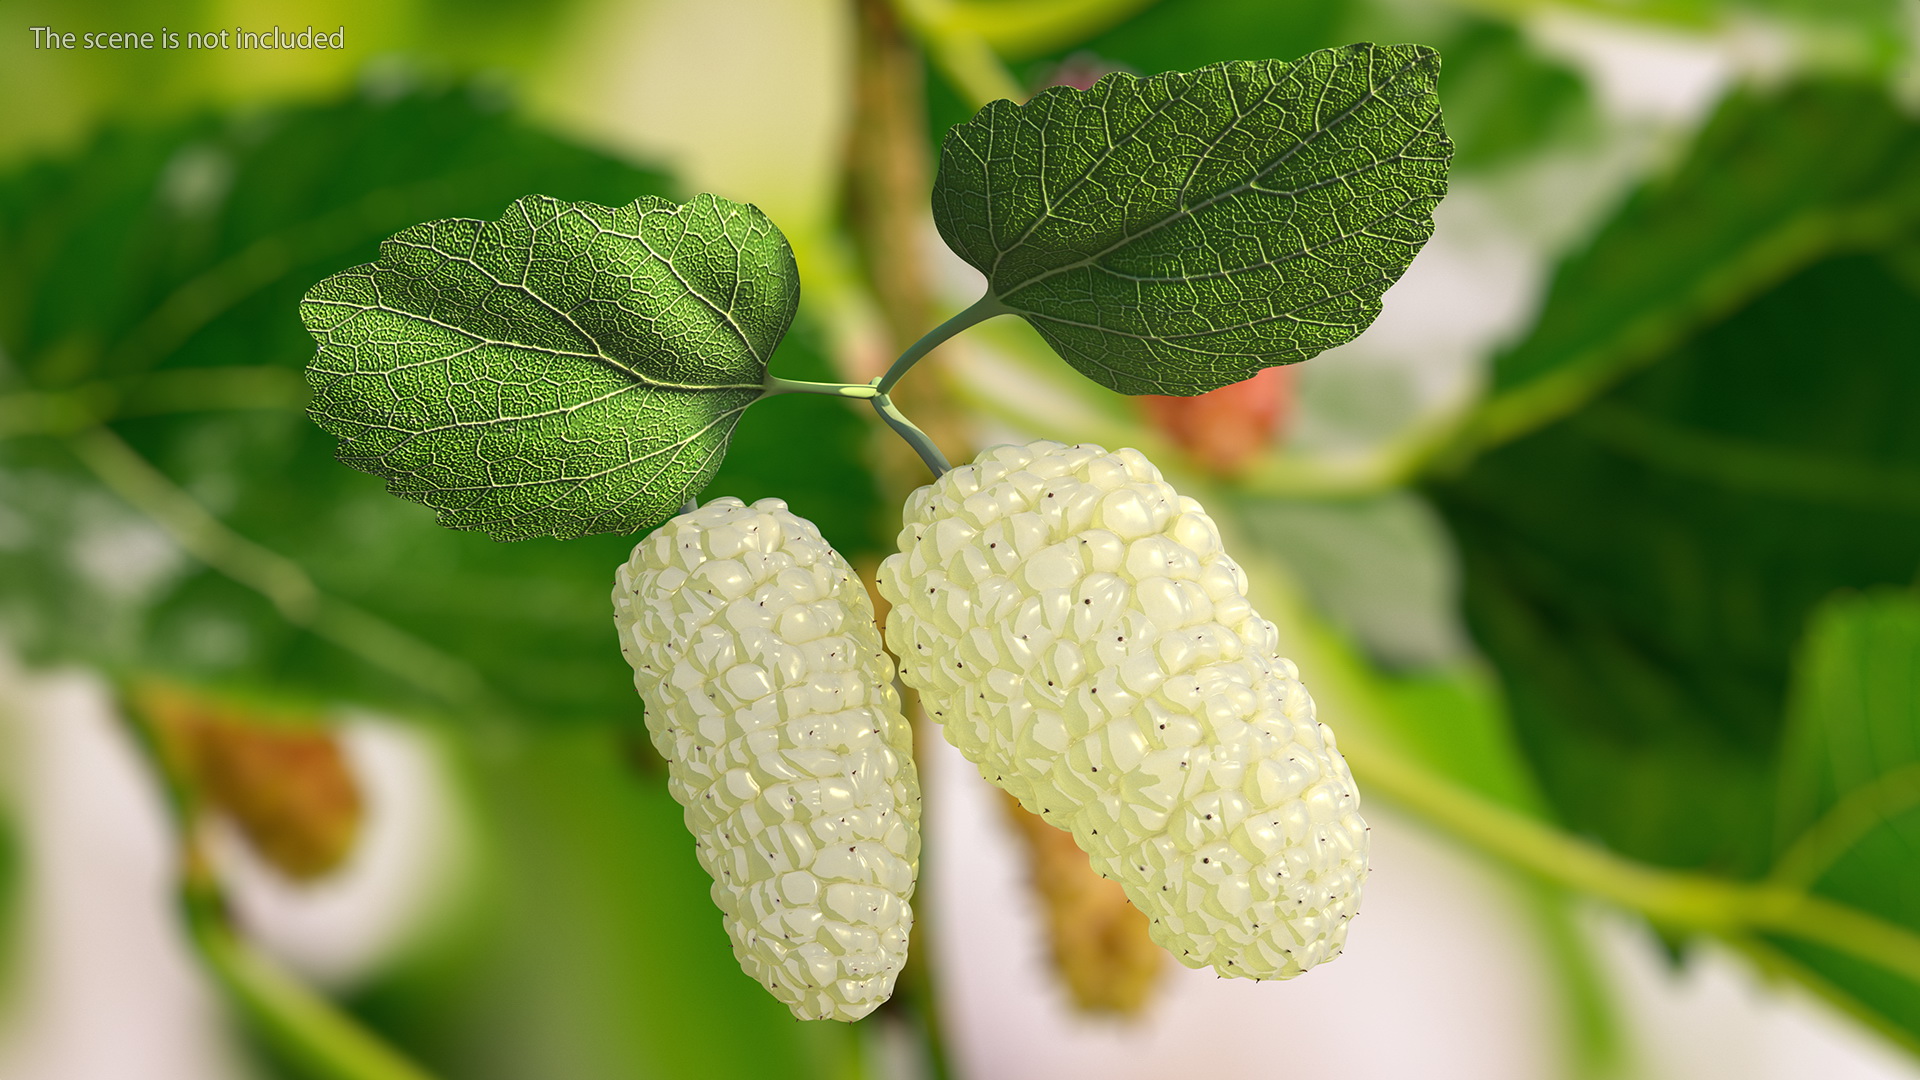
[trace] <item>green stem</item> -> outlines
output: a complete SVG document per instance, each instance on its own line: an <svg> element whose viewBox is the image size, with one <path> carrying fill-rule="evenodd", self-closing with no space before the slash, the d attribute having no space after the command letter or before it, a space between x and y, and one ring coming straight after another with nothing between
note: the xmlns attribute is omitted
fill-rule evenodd
<svg viewBox="0 0 1920 1080"><path fill-rule="evenodd" d="M950 470L951 465L929 436L903 414L876 380L873 384L828 383L786 379L767 375L762 398L789 393L806 393L869 401L882 420L916 451L936 477ZM900 373L941 341L971 324L960 322L957 316L925 337L904 355L896 368ZM921 347L936 335L941 337Z"/></svg>
<svg viewBox="0 0 1920 1080"><path fill-rule="evenodd" d="M792 393L802 393L842 397L859 400L867 400L876 397L880 392L873 384L832 383L785 379L768 374L764 382L763 398Z"/></svg>
<svg viewBox="0 0 1920 1080"><path fill-rule="evenodd" d="M963 331L981 322L1011 310L989 291L974 303L928 332L908 347L874 385L881 395L888 393L917 362L941 344Z"/></svg>
<svg viewBox="0 0 1920 1080"><path fill-rule="evenodd" d="M232 1002L261 1036L305 1073L326 1080L430 1080L430 1076L332 1004L293 979L240 940L216 904L189 902L188 925L194 943Z"/></svg>
<svg viewBox="0 0 1920 1080"><path fill-rule="evenodd" d="M936 478L951 470L951 465L929 436L904 416L885 392L878 394L871 399L874 409L888 426L914 449Z"/></svg>

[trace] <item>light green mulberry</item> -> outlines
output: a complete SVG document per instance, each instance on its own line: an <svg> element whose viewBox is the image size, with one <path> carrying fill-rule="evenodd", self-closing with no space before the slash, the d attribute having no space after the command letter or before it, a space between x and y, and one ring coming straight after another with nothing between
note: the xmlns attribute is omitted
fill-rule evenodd
<svg viewBox="0 0 1920 1080"><path fill-rule="evenodd" d="M725 497L672 519L640 542L618 572L613 597L622 651L633 668L653 743L669 764L669 789L681 805L741 967L802 1019L857 1020L885 1001L906 958L920 845L920 795L911 755L911 739L867 593L853 570L812 525L772 498L750 505Z"/></svg>
<svg viewBox="0 0 1920 1080"><path fill-rule="evenodd" d="M1291 662L1278 656L1276 628L1252 610L1242 569L1222 550L1218 528L1194 500L1179 495L1140 452L1044 442L991 449L910 496L898 553L884 561L877 586L892 605L885 639L948 738L986 777L1075 837L1100 873L1116 879L1149 918L1152 938L1188 966L1212 965L1223 976L1290 978L1340 952L1366 873L1367 833L1352 776Z"/></svg>

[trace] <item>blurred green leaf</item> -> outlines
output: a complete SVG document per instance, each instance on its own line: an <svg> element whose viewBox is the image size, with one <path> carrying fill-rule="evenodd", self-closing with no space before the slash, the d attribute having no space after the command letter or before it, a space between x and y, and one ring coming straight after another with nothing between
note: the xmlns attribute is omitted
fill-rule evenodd
<svg viewBox="0 0 1920 1080"><path fill-rule="evenodd" d="M951 248L987 276L989 293L1003 308L1023 316L1076 370L1119 392L1192 395L1251 377L1266 367L1302 360L1358 335L1379 311L1379 296L1401 274L1432 231L1431 211L1444 191L1449 147L1434 92L1439 57L1425 47L1359 45L1311 53L1296 62L1239 62L1143 79L1114 74L1087 91L1051 87L1023 105L997 101L947 135L933 196L935 222Z"/></svg>
<svg viewBox="0 0 1920 1080"><path fill-rule="evenodd" d="M434 507L443 526L481 530L498 540L649 530L669 518L714 475L741 413L761 395L768 359L788 328L798 301L797 269L783 234L757 208L704 194L683 205L647 195L616 209L529 195L493 222L454 218L410 227L382 243L380 260L331 275L306 294L299 311L321 348L308 367L314 421L341 438L341 461L388 479L392 493Z"/></svg>
<svg viewBox="0 0 1920 1080"><path fill-rule="evenodd" d="M110 133L82 154L0 180L0 424L16 421L0 449L0 622L36 662L68 659L322 701L354 700L401 712L449 711L448 701L376 659L385 642L411 642L482 683L498 712L531 720L638 721L640 706L611 635L610 578L634 540L615 536L506 545L433 525L431 512L390 497L379 481L333 461L334 440L301 415L300 371L313 349L294 312L311 282L373 253L378 241L412 222L446 216L492 216L530 189L614 205L666 188L660 177L537 132L483 100L455 91L196 121L168 129ZM77 462L71 433L101 419L168 484L246 542L262 545L313 588L370 619L383 636L326 630L183 553L178 535L142 515ZM801 462L841 479L858 469L860 420L849 410L819 401L811 411L768 405L770 427L742 443L722 473L723 493L781 493ZM873 485L841 480L791 492L795 512L819 516L832 541L854 551L872 547ZM827 373L808 333L785 341L774 369L801 379Z"/></svg>
<svg viewBox="0 0 1920 1080"><path fill-rule="evenodd" d="M1425 7L1418 10L1372 3L1275 4L1264 0L1162 0L1129 19L1020 67L1028 85L1043 86L1059 81L1087 80L1109 70L1148 72L1193 69L1223 60L1300 55L1333 41L1423 41L1446 59L1439 79L1455 170L1501 166L1539 148L1589 136L1596 125L1582 78L1563 62L1535 48L1514 23L1459 8Z"/></svg>
<svg viewBox="0 0 1920 1080"><path fill-rule="evenodd" d="M1782 762L1779 838L1789 850L1806 841L1815 844L1815 862L1795 870L1814 880L1824 877L1831 856L1840 854L1861 836L1857 830L1895 826L1901 813L1920 808L1920 661L1920 599L1907 589L1837 597L1815 614L1796 668L1796 682ZM1920 834L1911 831L1917 820L1906 829L1916 882L1920 882ZM1920 922L1920 905L1906 912L1909 921ZM1920 891L1909 898L1920 904Z"/></svg>
<svg viewBox="0 0 1920 1080"><path fill-rule="evenodd" d="M1378 498L1319 502L1294 499L1244 500L1238 509L1252 538L1289 565L1295 578L1334 627L1352 636L1380 667L1397 671L1436 667L1460 660L1467 649L1458 614L1458 571L1445 529L1426 503L1408 492L1395 492Z"/></svg>
<svg viewBox="0 0 1920 1080"><path fill-rule="evenodd" d="M1838 252L1892 248L1920 222L1920 128L1876 87L1818 83L1779 93L1743 93L1725 103L1676 171L1638 191L1584 250L1560 265L1541 315L1527 337L1495 359L1492 400L1481 410L1468 441L1473 446L1495 445L1565 417L1599 392L1672 352L1700 327L1726 315L1809 263Z"/></svg>
<svg viewBox="0 0 1920 1080"><path fill-rule="evenodd" d="M1449 136L1455 147L1453 166L1462 171L1507 165L1543 148L1590 136L1597 130L1597 118L1580 75L1564 63L1535 49L1512 24L1468 17L1433 40L1446 61L1441 83Z"/></svg>
<svg viewBox="0 0 1920 1080"><path fill-rule="evenodd" d="M1001 55L1032 55L1074 43L1125 20L1157 0L937 0L933 3L920 0L919 6L936 22L951 31L977 35Z"/></svg>
<svg viewBox="0 0 1920 1080"><path fill-rule="evenodd" d="M1773 875L1920 932L1920 597L1907 589L1836 597L1816 613L1799 657L1780 769L1779 855ZM1789 939L1776 939L1772 945L1817 972L1882 1021L1903 1031L1908 1042L1920 1046L1920 987Z"/></svg>
<svg viewBox="0 0 1920 1080"><path fill-rule="evenodd" d="M1468 622L1501 676L1519 737L1553 806L1569 824L1628 854L1669 865L1752 875L1767 865L1789 659L1809 613L1834 589L1911 581L1920 562L1911 539L1920 529L1920 430L1911 423L1911 402L1920 399L1920 368L1908 359L1920 331L1920 299L1875 259L1856 255L1811 267L1613 389L1587 410L1480 458L1467 472L1429 487L1461 546Z"/></svg>
<svg viewBox="0 0 1920 1080"><path fill-rule="evenodd" d="M1463 551L1468 622L1501 675L1520 739L1560 815L1623 852L1666 864L1752 875L1767 866L1788 661L1808 613L1834 589L1912 580L1920 513L1920 434L1910 422L1910 401L1920 399L1920 368L1907 361L1920 327L1915 281L1894 271L1900 254L1920 241L1920 128L1869 89L1825 86L1729 102L1676 173L1632 198L1587 251L1567 260L1532 334L1500 358L1481 433L1514 439L1428 485Z"/></svg>

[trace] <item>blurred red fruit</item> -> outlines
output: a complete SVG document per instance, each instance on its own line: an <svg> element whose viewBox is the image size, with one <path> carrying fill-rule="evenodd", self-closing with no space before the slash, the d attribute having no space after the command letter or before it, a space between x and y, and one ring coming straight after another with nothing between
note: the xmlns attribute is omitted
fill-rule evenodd
<svg viewBox="0 0 1920 1080"><path fill-rule="evenodd" d="M1206 469L1222 476L1236 475L1286 435L1294 403L1294 370L1292 366L1267 368L1254 377L1193 397L1143 395L1138 398L1150 422Z"/></svg>

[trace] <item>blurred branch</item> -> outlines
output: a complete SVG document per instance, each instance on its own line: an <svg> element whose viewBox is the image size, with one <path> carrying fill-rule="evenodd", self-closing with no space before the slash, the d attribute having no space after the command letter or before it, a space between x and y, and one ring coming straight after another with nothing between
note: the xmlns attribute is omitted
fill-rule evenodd
<svg viewBox="0 0 1920 1080"><path fill-rule="evenodd" d="M123 699L120 712L147 767L162 788L179 845L177 898L190 940L234 1008L271 1047L315 1080L431 1080L431 1076L326 999L305 987L243 941L234 928L216 871L200 840L200 801L176 754L170 752L154 727Z"/></svg>
<svg viewBox="0 0 1920 1080"><path fill-rule="evenodd" d="M185 412L236 409L291 409L304 406L307 391L299 374L282 367L261 365L185 368L156 372L124 380L99 380L59 391L26 391L0 395L0 438L37 435L68 435L117 418Z"/></svg>
<svg viewBox="0 0 1920 1080"><path fill-rule="evenodd" d="M893 6L902 20L914 33L942 73L971 107L978 108L998 99L1024 101L1026 91L1008 70L986 38L966 21L948 17L952 5L936 0L894 0Z"/></svg>
<svg viewBox="0 0 1920 1080"><path fill-rule="evenodd" d="M1454 438L1461 420L1459 411L1440 412L1406 429L1391 440L1354 457L1331 458L1302 455L1275 448L1260 457L1240 475L1221 484L1222 491L1238 495L1303 499L1368 499L1407 487ZM1138 445L1157 462L1185 461L1193 465L1181 472L1204 473L1187 452L1137 424L1126 413L1065 415L1018 383L989 375L960 378L955 386L970 407L1010 427L1029 432L1114 447ZM1063 397L1086 399L1088 383L1050 353L1033 357L1011 344L1010 335L997 335L998 355L1020 365L1022 377L1042 381Z"/></svg>
<svg viewBox="0 0 1920 1080"><path fill-rule="evenodd" d="M833 268L851 272L829 276L828 328L843 364L865 368L864 351L881 345L880 362L921 340L933 318L925 248L926 199L931 180L925 108L925 64L890 0L852 0L856 30L853 111L844 161L846 248L823 245L818 257ZM904 454L900 443L877 427L882 502L898 506L925 478L921 466L942 472L942 446L962 461L972 458L942 371L926 371L872 400L882 419L920 452L919 461ZM926 881L929 853L924 835L909 956L886 1012L916 1036L930 1080L944 1080L954 1074L930 960L930 929L938 915ZM917 742L934 737L916 695L908 690L902 700ZM904 415L912 415L919 426L901 431ZM880 524L883 536L898 527L895 519Z"/></svg>
<svg viewBox="0 0 1920 1080"><path fill-rule="evenodd" d="M1547 881L1608 900L1669 928L1737 939L1761 933L1788 937L1818 945L1920 984L1920 934L1852 907L1770 882L1749 884L1695 873L1668 870L1633 860L1486 800L1375 743L1346 738L1348 756L1362 784L1481 852Z"/></svg>
<svg viewBox="0 0 1920 1080"><path fill-rule="evenodd" d="M71 450L106 486L149 517L181 547L209 567L268 599L288 622L303 628L455 707L491 712L491 695L482 679L470 666L359 607L323 592L297 562L235 533L111 431L97 426L70 437Z"/></svg>
<svg viewBox="0 0 1920 1080"><path fill-rule="evenodd" d="M937 32L954 35L970 35L998 53L1031 56L1075 45L1153 5L1158 0L903 0L903 7L913 8L910 18L939 28Z"/></svg>

